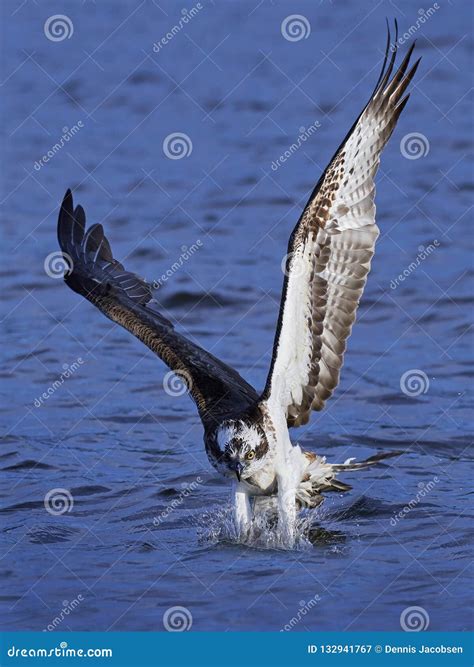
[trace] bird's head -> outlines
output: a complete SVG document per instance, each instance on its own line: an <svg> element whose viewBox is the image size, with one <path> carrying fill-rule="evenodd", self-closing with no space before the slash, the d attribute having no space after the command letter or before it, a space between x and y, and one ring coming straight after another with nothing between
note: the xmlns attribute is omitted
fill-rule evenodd
<svg viewBox="0 0 474 667"><path fill-rule="evenodd" d="M266 455L268 451L268 442L263 429L259 424L249 423L243 420L233 420L223 423L217 432L217 440L222 453L220 458L219 465L220 472L229 477L235 478L239 481L252 477L265 463Z"/></svg>

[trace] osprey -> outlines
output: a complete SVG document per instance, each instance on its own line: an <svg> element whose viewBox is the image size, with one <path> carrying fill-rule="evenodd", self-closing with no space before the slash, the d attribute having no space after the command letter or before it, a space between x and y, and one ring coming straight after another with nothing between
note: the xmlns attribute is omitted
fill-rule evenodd
<svg viewBox="0 0 474 667"><path fill-rule="evenodd" d="M312 410L321 410L338 383L347 341L365 285L379 230L375 223L374 180L381 154L409 97L405 92L417 69L419 60L409 69L414 43L395 72L397 33L390 58L390 34L388 30L387 44L381 73L371 97L319 180L289 240L281 302L270 369L264 390L260 394L232 368L179 333L159 311L150 285L126 269L114 258L101 224L94 224L86 230L85 212L81 206L74 208L72 193L68 190L62 203L58 223L58 241L69 270L65 274L66 284L91 302L109 318L126 329L145 344L183 380L196 404L204 429L205 449L211 464L221 473L233 480L234 514L239 534L245 537L252 521L251 497L277 495L279 524L288 541L293 541L297 510L303 506L314 507L321 502L323 491L344 491L351 488L336 478L338 472L365 468L395 453L375 455L365 461L334 464L291 443L289 429L307 423Z"/></svg>

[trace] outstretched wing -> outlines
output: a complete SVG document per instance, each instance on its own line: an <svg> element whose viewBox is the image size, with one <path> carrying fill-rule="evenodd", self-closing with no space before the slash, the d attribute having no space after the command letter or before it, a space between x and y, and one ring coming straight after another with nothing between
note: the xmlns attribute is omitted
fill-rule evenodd
<svg viewBox="0 0 474 667"><path fill-rule="evenodd" d="M146 345L159 357L186 383L188 390L195 402L204 425L209 427L255 404L258 396L254 389L233 369L174 330L172 323L157 311L150 286L136 275L125 270L121 263L114 259L107 239L101 225L95 224L86 231L85 213L81 206L73 207L72 192L68 190L62 203L58 221L58 241L69 269L64 276L66 284L91 302L109 318L129 331Z"/></svg>
<svg viewBox="0 0 474 667"><path fill-rule="evenodd" d="M375 223L375 194L374 177L378 168L381 154L409 97L403 95L415 73L419 60L408 70L413 45L392 78L396 53L395 47L389 62L390 35L389 31L386 52L381 74L371 98L331 161L315 188L290 238L279 318L270 371L261 400L270 401L285 412L289 426L298 426L308 421L312 410L321 410L338 383L346 345L367 278L379 230Z"/></svg>

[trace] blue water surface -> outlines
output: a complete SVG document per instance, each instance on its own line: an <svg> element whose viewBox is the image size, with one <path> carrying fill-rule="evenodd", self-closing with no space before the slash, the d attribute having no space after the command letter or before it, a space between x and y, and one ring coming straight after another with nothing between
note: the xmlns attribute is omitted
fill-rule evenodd
<svg viewBox="0 0 474 667"><path fill-rule="evenodd" d="M192 630L400 630L400 618L409 607L422 607L422 624L430 630L466 630L472 625L469 579L470 417L472 278L471 251L472 138L470 2L442 2L421 8L408 0L396 2L203 2L185 6L194 15L184 23L183 3L166 1L3 1L2 6L2 216L3 332L1 485L2 571L2 627L11 630L164 630L168 609L180 606ZM410 29L422 59L409 102L383 158L378 176L377 207L381 235L338 389L324 411L292 436L303 446L336 461L399 449L405 454L373 469L343 477L355 488L349 494L332 494L313 514L307 547L291 551L236 544L224 533L229 487L208 465L197 410L188 396L169 396L162 383L167 369L142 345L53 277L58 205L69 186L90 220L104 224L117 258L151 282L162 284L156 296L166 316L184 333L238 369L259 390L264 384L270 360L288 236L318 177L372 91L384 56L386 16L397 16L403 32ZM56 489L66 490L67 513L47 512L44 498ZM282 21L298 13L303 36L282 31ZM168 149L172 133L186 134L183 158ZM47 32L46 21L61 14L67 36ZM297 151L289 148L308 132Z"/></svg>

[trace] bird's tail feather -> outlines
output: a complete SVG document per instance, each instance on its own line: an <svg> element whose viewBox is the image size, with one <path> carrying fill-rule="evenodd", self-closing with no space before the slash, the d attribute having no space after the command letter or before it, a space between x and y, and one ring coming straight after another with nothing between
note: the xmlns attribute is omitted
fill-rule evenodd
<svg viewBox="0 0 474 667"><path fill-rule="evenodd" d="M347 459L344 463L338 464L327 463L325 457L321 457L312 455L310 464L306 470L307 480L302 486L305 486L311 495L317 495L323 492L345 492L351 490L352 486L336 478L338 473L365 469L377 464L386 459L397 456L404 452L399 451L376 454L363 461L356 462L354 458Z"/></svg>
<svg viewBox="0 0 474 667"><path fill-rule="evenodd" d="M334 472L349 471L365 469L374 465L385 459L395 457L401 455L403 451L395 451L393 452L385 452L376 454L363 461L356 462L354 458L350 458L341 464L330 464Z"/></svg>

